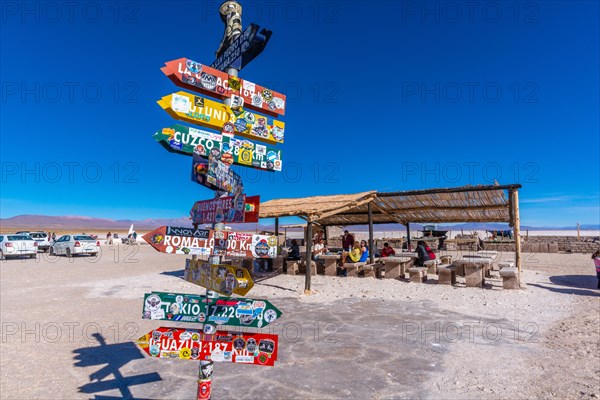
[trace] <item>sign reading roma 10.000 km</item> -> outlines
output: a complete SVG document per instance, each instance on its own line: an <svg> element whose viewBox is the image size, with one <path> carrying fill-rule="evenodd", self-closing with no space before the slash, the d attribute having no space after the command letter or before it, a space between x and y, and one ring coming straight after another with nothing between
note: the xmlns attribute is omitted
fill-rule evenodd
<svg viewBox="0 0 600 400"><path fill-rule="evenodd" d="M215 231L182 227L163 226L153 231L149 232L143 236L144 240L159 252L175 254L192 254L210 256L215 246ZM249 233L226 231L221 231L225 236L223 240L226 247L224 255L239 258L273 258L276 256L277 244L277 240L276 236L261 235Z"/></svg>

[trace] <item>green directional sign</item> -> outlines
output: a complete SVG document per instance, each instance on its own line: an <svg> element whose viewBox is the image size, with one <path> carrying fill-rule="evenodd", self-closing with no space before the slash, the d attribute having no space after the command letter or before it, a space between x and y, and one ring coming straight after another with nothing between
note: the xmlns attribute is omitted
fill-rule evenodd
<svg viewBox="0 0 600 400"><path fill-rule="evenodd" d="M274 306L269 301L246 298L231 298L227 297L209 298L200 295L159 292L145 293L142 319L147 319L202 323L217 325L223 325L243 327L262 328L273 322L282 315L281 311Z"/></svg>
<svg viewBox="0 0 600 400"><path fill-rule="evenodd" d="M233 164L271 171L282 171L282 165L281 150L270 145L255 143L246 139L228 136L178 124L170 126L154 133L154 139L170 152L191 156L195 152L202 156L207 158L211 152L215 155L219 155L221 161L229 165Z"/></svg>

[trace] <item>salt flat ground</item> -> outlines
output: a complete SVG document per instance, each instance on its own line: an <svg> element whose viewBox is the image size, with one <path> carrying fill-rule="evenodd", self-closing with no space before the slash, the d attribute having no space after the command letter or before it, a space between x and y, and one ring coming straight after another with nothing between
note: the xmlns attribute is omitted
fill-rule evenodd
<svg viewBox="0 0 600 400"><path fill-rule="evenodd" d="M312 277L314 294L303 295L304 277L280 275L258 282L248 296L268 299L284 312L280 320L262 331L279 335L279 358L275 367L218 363L213 378L213 399L239 399L438 398L443 399L568 398L598 398L600 394L600 299L591 258L586 254L525 254L522 291L503 291L500 278L492 278L485 289L445 286L363 278ZM37 260L8 260L0 263L1 336L0 359L0 399L72 399L99 398L189 399L195 396L198 361L151 359L142 355L132 341L157 326L172 326L176 323L141 320L142 295L152 290L202 294L204 290L181 279L185 256L159 254L147 245L103 247L101 258L59 258L40 255Z"/></svg>

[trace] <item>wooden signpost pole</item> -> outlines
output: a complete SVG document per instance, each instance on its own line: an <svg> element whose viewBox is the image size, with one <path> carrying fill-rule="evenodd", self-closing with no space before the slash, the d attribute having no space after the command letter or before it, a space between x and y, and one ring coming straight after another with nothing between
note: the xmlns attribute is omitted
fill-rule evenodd
<svg viewBox="0 0 600 400"><path fill-rule="evenodd" d="M226 24L224 38L217 53L222 52L225 45L238 37L241 33L241 20L242 8L240 4L235 1L227 1L222 4L219 9L221 20ZM207 361L202 360L199 366L199 374L197 399L211 399L211 394L213 364L213 360ZM221 255L210 256L210 264L221 264ZM206 296L207 300L215 298L219 296L216 292L206 289ZM213 230L218 231L223 231L225 227L223 223L213 223ZM229 75L237 77L239 72L233 68L229 68L227 72ZM228 98L223 101L227 106L231 106L231 98ZM200 397L203 395L202 391L208 389L208 397ZM206 327L213 327L207 323L205 326L205 333L215 333L213 332L206 332ZM219 197L219 192L215 190L215 198ZM209 376L204 372L210 370Z"/></svg>

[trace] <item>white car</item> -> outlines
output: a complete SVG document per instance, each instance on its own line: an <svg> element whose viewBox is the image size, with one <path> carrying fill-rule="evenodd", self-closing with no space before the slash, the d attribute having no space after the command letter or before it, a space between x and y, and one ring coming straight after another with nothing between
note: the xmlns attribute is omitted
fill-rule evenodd
<svg viewBox="0 0 600 400"><path fill-rule="evenodd" d="M88 235L76 234L72 235L64 235L57 239L50 247L49 252L52 255L65 255L68 257L72 257L73 255L84 254L96 255L99 251L100 246L100 242Z"/></svg>
<svg viewBox="0 0 600 400"><path fill-rule="evenodd" d="M15 232L18 234L23 234L28 235L38 243L38 250L41 250L43 252L47 252L51 245L47 232L37 231L22 231L20 232Z"/></svg>
<svg viewBox="0 0 600 400"><path fill-rule="evenodd" d="M30 236L23 234L2 234L0 237L0 260L10 257L16 257L24 255L35 259L38 251L38 243L33 240Z"/></svg>

